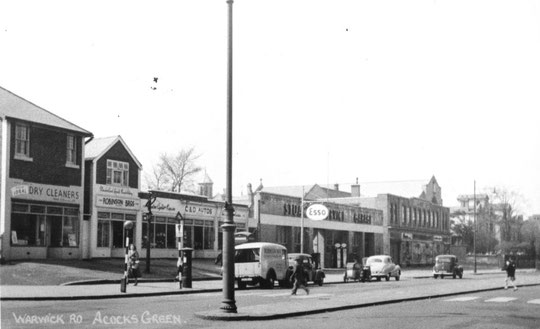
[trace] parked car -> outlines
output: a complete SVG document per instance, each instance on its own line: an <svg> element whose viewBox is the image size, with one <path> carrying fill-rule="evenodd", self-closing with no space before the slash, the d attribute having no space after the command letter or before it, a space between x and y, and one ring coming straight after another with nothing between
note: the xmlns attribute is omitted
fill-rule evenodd
<svg viewBox="0 0 540 329"><path fill-rule="evenodd" d="M325 274L322 269L318 268L317 267L311 255L302 253L290 253L288 256L289 269L291 273L296 263L296 259L300 259L303 266L304 270L307 274L307 282L313 282L317 285L322 286L324 282Z"/></svg>
<svg viewBox="0 0 540 329"><path fill-rule="evenodd" d="M365 266L369 266L371 277L375 278L379 281L384 277L388 282L392 276L397 281L400 279L401 269L399 265L395 264L390 256L386 255L375 255L367 258Z"/></svg>
<svg viewBox="0 0 540 329"><path fill-rule="evenodd" d="M439 277L444 278L444 276L451 276L455 279L456 277L463 278L463 267L458 264L458 258L454 255L438 255L435 259L435 264L433 268L433 276L436 280Z"/></svg>

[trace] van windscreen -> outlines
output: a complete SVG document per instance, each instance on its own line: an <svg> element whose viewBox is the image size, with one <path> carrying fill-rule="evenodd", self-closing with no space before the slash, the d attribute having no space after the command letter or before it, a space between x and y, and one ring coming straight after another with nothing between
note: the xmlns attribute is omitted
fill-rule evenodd
<svg viewBox="0 0 540 329"><path fill-rule="evenodd" d="M260 249L258 248L254 248L252 249L242 249L236 250L235 255L235 263L259 262L260 258Z"/></svg>

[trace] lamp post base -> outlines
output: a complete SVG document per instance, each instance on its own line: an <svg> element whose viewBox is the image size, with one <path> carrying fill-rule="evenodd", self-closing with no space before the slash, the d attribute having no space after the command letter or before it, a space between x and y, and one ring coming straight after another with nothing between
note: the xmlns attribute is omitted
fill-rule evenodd
<svg viewBox="0 0 540 329"><path fill-rule="evenodd" d="M226 300L222 301L222 305L223 304L220 308L223 312L224 313L237 313L237 308L234 300Z"/></svg>

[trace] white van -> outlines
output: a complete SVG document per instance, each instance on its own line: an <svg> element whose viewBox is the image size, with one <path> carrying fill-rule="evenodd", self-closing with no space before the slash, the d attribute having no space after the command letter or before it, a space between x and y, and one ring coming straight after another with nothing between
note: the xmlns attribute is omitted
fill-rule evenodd
<svg viewBox="0 0 540 329"><path fill-rule="evenodd" d="M239 289L244 289L247 284L254 285L258 284L262 287L270 289L274 287L276 281L278 281L280 286L285 287L289 286L289 274L287 253L287 249L283 246L275 243L257 242L252 242L235 246L235 277Z"/></svg>

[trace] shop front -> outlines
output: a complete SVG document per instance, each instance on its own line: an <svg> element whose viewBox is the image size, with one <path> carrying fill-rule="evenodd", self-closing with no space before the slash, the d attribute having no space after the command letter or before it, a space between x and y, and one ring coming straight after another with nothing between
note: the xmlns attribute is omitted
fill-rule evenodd
<svg viewBox="0 0 540 329"><path fill-rule="evenodd" d="M43 259L47 258L70 259L78 259L81 255L81 216L82 188L74 186L67 187L26 182L19 180L8 180L8 190L12 193L6 204L6 209L9 226L9 236L10 242L9 257L13 259Z"/></svg>
<svg viewBox="0 0 540 329"><path fill-rule="evenodd" d="M224 222L223 211L224 203L209 200L205 197L158 191L152 191L156 197L151 207L152 211L152 219L150 225L144 219L142 225L142 252L145 253L147 246L150 244L152 257L161 258L173 258L178 257L178 239L176 235L176 224L183 225L184 241L182 246L194 249L193 258L216 258L220 252L222 240L222 233L221 226ZM234 220L237 227L237 231L245 229L248 213L248 207L235 205L235 211ZM143 212L147 213L147 208L143 208L148 200L142 199Z"/></svg>
<svg viewBox="0 0 540 329"><path fill-rule="evenodd" d="M140 245L136 241L140 241L141 219L140 207L141 202L138 196L138 190L126 187L116 187L105 185L95 184L94 206L92 210L92 240L95 241L92 245L92 257L111 257L115 258L124 257L125 253L125 246L126 238L140 248ZM124 223L127 221L131 221L135 224L131 230L124 230Z"/></svg>
<svg viewBox="0 0 540 329"><path fill-rule="evenodd" d="M404 266L419 265L432 265L436 256L440 254L449 253L449 237L445 237L441 235L434 235L432 234L407 232L406 232L392 234L392 254L397 254L400 258L394 258Z"/></svg>

